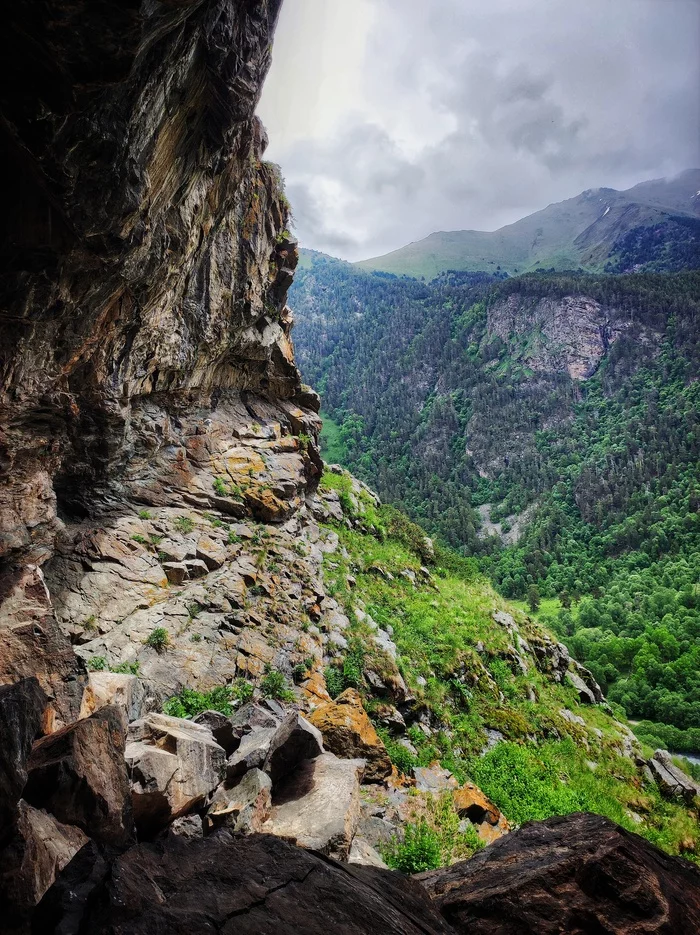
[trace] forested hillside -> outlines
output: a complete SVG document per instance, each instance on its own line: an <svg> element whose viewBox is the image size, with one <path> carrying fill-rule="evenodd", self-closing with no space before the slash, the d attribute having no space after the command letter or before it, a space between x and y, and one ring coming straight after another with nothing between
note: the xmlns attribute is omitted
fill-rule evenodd
<svg viewBox="0 0 700 935"><path fill-rule="evenodd" d="M536 274L501 281L488 274L446 273L430 283L359 271L347 264L318 257L300 273L290 298L298 320L296 343L304 374L322 393L331 456L342 461L445 542L478 559L505 597L546 601L548 615L580 659L590 665L612 699L624 705L630 717L700 729L697 639L700 635L698 477L700 442L697 327L700 304L700 275L696 272L628 275Z"/></svg>

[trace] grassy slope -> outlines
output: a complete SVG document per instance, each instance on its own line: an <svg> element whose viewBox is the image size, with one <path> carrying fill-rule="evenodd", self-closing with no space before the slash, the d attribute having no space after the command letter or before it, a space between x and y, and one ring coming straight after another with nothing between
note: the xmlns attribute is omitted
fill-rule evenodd
<svg viewBox="0 0 700 935"><path fill-rule="evenodd" d="M506 609L515 616L524 638L536 637L541 628L518 608L498 596L483 578L470 575L468 562L458 570L433 569L432 584L415 586L400 573L408 568L420 576L421 557L409 547L406 535L371 535L336 526L344 549L329 556L325 567L328 592L344 606L350 618L350 647L371 647L370 630L353 611L361 605L381 627L392 626L403 676L438 728L429 738L415 725L408 734L419 754L415 758L391 739L387 748L402 770L438 759L461 779L473 779L494 800L513 823L581 810L601 813L674 853L684 852L694 860L699 857L696 813L661 798L655 786L644 783L637 765L620 753L624 732L602 706L580 706L573 689L555 683L530 665L527 675L514 674L505 658L511 637L491 619L494 609ZM507 738L484 756L478 755L485 745L487 729L498 730ZM384 508L377 514L370 510L369 522L391 529L392 513ZM326 474L323 483L340 491L343 501L349 479ZM567 721L560 712L567 708L585 721L585 726ZM370 714L376 701L366 692L365 700ZM348 574L357 580L352 589L347 585ZM527 700L532 688L537 700ZM393 576L377 573L377 567Z"/></svg>

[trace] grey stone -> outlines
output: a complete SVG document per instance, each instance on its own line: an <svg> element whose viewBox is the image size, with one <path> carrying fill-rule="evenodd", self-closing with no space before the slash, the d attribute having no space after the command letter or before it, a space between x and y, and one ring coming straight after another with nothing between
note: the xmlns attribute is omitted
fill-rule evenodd
<svg viewBox="0 0 700 935"><path fill-rule="evenodd" d="M313 759L304 761L275 790L271 817L263 827L263 831L293 841L302 847L313 849L341 861L347 860L353 838L356 832L360 811L360 783L365 761L340 759L329 753L325 753Z"/></svg>

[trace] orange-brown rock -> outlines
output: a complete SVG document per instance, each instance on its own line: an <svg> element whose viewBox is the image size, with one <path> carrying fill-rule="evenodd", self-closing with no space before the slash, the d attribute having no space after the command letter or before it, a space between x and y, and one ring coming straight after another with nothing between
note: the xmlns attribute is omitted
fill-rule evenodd
<svg viewBox="0 0 700 935"><path fill-rule="evenodd" d="M320 705L309 717L310 722L322 732L325 748L343 758L364 758L367 764L364 776L364 782L378 782L392 773L392 764L385 747L364 710L359 693L353 689L347 689L333 702Z"/></svg>
<svg viewBox="0 0 700 935"><path fill-rule="evenodd" d="M309 704L314 706L331 703L332 699L327 690L325 679L322 673L317 671L312 673L301 685L302 690Z"/></svg>
<svg viewBox="0 0 700 935"><path fill-rule="evenodd" d="M471 783L466 783L459 788L453 791L453 798L456 810L460 817L469 819L476 827L478 835L484 843L489 844L510 831L510 825L505 817L494 804L487 798L479 787Z"/></svg>

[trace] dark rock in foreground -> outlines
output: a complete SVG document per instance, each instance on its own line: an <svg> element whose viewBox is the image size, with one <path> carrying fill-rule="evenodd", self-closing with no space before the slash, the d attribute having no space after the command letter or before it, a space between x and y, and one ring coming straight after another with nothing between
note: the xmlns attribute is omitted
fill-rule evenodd
<svg viewBox="0 0 700 935"><path fill-rule="evenodd" d="M347 935L438 935L451 931L433 907L423 889L414 881L389 871L342 866L315 853L299 849L273 836L234 837L224 830L211 837L190 841L174 838L133 848L112 862L91 843L72 862L39 907L32 931L45 935L59 930L64 935L85 931L93 935L151 935L162 932L171 935L197 935L214 931L226 935L328 935L333 932Z"/></svg>
<svg viewBox="0 0 700 935"><path fill-rule="evenodd" d="M576 814L525 825L522 829L501 839L472 859L447 868L418 875L417 879L425 886L444 917L459 934L480 935L581 935L585 933L632 935L696 935L700 930L700 872L686 860L669 856L640 837L627 832L600 815Z"/></svg>

